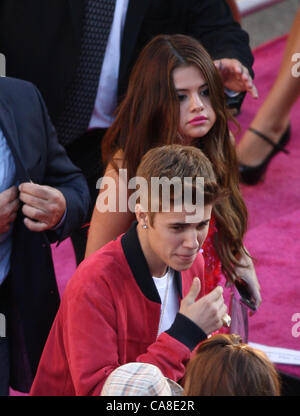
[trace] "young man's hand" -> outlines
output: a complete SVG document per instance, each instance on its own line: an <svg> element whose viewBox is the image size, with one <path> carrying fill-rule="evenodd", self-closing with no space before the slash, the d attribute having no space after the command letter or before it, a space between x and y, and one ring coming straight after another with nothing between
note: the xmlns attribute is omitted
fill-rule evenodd
<svg viewBox="0 0 300 416"><path fill-rule="evenodd" d="M227 312L227 307L224 302L223 293L223 288L220 286L216 287L213 291L206 295L196 301L197 296L200 292L201 286L200 279L195 276L189 292L182 300L179 312L189 318L196 324L208 335L222 327L223 323L222 319Z"/></svg>

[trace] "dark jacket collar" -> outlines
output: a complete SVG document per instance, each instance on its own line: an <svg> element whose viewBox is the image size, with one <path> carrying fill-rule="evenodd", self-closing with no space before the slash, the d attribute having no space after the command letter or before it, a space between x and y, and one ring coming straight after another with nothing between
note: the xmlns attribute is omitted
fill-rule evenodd
<svg viewBox="0 0 300 416"><path fill-rule="evenodd" d="M138 223L134 221L127 233L124 234L121 239L121 244L128 263L131 269L135 279L138 285L145 296L150 300L156 302L161 303L161 299L157 290L141 247L138 237L136 228ZM174 275L180 298L182 298L182 288L181 273L175 270L174 271Z"/></svg>

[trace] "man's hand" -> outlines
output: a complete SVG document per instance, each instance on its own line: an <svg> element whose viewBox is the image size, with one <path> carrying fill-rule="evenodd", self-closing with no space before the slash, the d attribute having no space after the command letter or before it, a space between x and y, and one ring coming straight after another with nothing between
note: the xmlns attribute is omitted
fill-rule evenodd
<svg viewBox="0 0 300 416"><path fill-rule="evenodd" d="M201 287L200 279L195 276L189 292L182 300L179 312L189 318L196 324L208 335L222 327L223 325L222 319L227 311L227 307L224 303L223 294L223 288L219 286L207 295L195 301L200 291Z"/></svg>
<svg viewBox="0 0 300 416"><path fill-rule="evenodd" d="M4 233L9 231L10 226L14 221L16 217L19 206L18 191L16 187L17 186L13 186L0 193L0 234Z"/></svg>
<svg viewBox="0 0 300 416"><path fill-rule="evenodd" d="M256 88L251 77L247 68L241 64L238 60L234 59L223 58L223 59L213 61L218 69L223 80L225 87L229 89L237 92L241 92L246 91L250 93L253 98L258 98L258 93Z"/></svg>
<svg viewBox="0 0 300 416"><path fill-rule="evenodd" d="M51 229L52 228L59 223L66 209L66 202L63 194L57 189L49 186L36 184L28 182L26 183L22 183L19 187L20 192L19 197L24 204L22 208L23 213L25 216L24 223L29 230L39 232Z"/></svg>

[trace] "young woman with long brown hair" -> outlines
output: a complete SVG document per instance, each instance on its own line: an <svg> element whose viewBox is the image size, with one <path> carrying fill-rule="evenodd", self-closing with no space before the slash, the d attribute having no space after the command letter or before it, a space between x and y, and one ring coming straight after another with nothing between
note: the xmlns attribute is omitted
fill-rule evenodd
<svg viewBox="0 0 300 416"><path fill-rule="evenodd" d="M206 265L206 293L218 284L222 270L229 281L234 280L235 276L242 276L250 285L251 291L257 307L261 303L260 290L253 264L243 244L243 239L247 226L247 210L239 189L239 179L234 145L228 127L229 113L226 108L223 82L211 58L197 40L184 35L160 35L151 40L142 51L132 71L127 92L117 112L115 121L104 137L102 144L102 154L106 167L105 176L113 178L116 182L118 195L119 169L127 169L128 179L135 176L137 167L142 157L150 148L173 143L176 136L177 143L188 144L198 147L206 154L212 163L220 186L228 190L228 197L215 206L209 234L203 248ZM95 206L90 227L86 252L87 256L120 234L126 232L134 218L134 213L118 211L118 199L117 204L117 212L102 212Z"/></svg>

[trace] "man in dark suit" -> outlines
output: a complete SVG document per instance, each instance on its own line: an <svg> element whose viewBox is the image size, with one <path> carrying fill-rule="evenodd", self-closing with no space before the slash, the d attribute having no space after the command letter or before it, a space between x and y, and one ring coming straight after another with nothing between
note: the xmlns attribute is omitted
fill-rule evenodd
<svg viewBox="0 0 300 416"><path fill-rule="evenodd" d="M0 341L0 395L8 394L9 381L13 388L26 392L30 388L39 360L44 345L59 304L59 295L52 262L50 242L60 242L83 224L87 215L89 206L89 193L86 181L79 169L73 165L62 146L58 143L56 134L39 91L31 83L11 78L0 78L0 310L2 326Z"/></svg>
<svg viewBox="0 0 300 416"><path fill-rule="evenodd" d="M181 33L193 36L203 44L214 59L223 76L226 87L237 95L231 99L237 102L248 91L255 95L255 88L251 79L253 58L249 47L248 36L234 20L225 0L50 0L28 0L20 2L16 0L1 0L0 5L0 52L6 56L7 68L7 75L28 80L36 84L45 99L52 120L57 130L60 142L64 145L72 161L81 168L88 182L93 203L97 196L96 181L102 174L100 145L101 139L113 119L113 111L126 90L130 71L139 53L145 44L158 33ZM81 260L84 254L84 246L77 249L77 262Z"/></svg>

